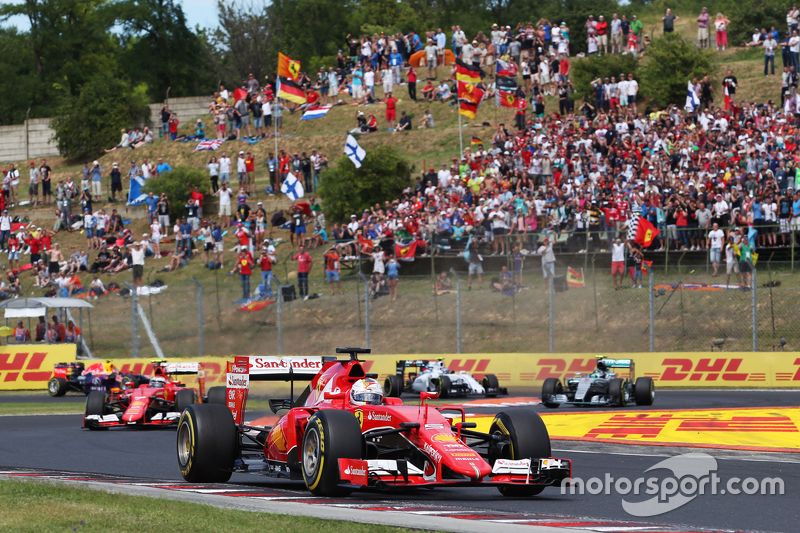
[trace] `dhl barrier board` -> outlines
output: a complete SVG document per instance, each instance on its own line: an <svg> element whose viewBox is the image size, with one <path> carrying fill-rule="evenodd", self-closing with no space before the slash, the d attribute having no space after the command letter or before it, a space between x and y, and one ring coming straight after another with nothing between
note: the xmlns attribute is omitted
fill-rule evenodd
<svg viewBox="0 0 800 533"><path fill-rule="evenodd" d="M653 378L657 387L708 388L753 388L800 387L800 352L701 352L601 354L606 357L633 359L636 377L645 376ZM545 379L552 377L564 380L576 373L592 372L596 364L595 354L515 354L422 355L366 355L364 365L366 372L377 374L381 383L388 374L394 374L397 360L426 360L443 359L450 370L456 372L469 372L479 379L486 374L496 374L501 386L538 393ZM55 363L75 360L75 345L11 345L0 347L0 390L45 389ZM208 385L222 384L227 361L233 360L233 356L184 359L168 359L175 362L202 361L206 372L206 381ZM111 359L120 372L149 375L152 371L152 363L144 359Z"/></svg>
<svg viewBox="0 0 800 533"><path fill-rule="evenodd" d="M543 413L542 417L547 427L551 439L587 441L664 446L679 446L757 451L769 451L800 452L800 408L772 408L766 409L740 408L715 410L643 411L616 411L565 413ZM473 415L468 420L477 424L477 431L489 431L493 415Z"/></svg>

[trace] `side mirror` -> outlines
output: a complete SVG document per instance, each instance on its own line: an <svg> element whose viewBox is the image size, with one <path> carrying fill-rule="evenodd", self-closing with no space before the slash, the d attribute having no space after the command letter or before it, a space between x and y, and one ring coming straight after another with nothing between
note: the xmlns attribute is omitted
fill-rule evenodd
<svg viewBox="0 0 800 533"><path fill-rule="evenodd" d="M421 401L425 401L431 399L438 399L440 393L436 392L422 392L421 391L420 396Z"/></svg>

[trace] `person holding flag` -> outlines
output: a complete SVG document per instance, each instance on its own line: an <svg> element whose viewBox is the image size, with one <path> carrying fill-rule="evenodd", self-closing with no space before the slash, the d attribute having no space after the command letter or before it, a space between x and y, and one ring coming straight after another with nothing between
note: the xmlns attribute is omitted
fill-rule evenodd
<svg viewBox="0 0 800 533"><path fill-rule="evenodd" d="M517 98L516 101L515 117L517 129L521 131L525 130L526 123L527 102L523 96L522 98Z"/></svg>

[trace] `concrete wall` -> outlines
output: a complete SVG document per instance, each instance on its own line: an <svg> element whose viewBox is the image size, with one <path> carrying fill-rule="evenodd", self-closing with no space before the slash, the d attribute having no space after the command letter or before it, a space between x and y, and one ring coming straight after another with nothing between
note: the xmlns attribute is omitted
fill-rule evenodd
<svg viewBox="0 0 800 533"><path fill-rule="evenodd" d="M27 120L27 151L26 147L26 125L0 126L0 162L11 162L59 155L53 136L54 132L49 126L50 118ZM183 126L190 124L192 120L208 112L209 97L170 98L169 103L170 109L176 113ZM163 104L150 104L151 115L150 119L151 127L157 138L157 132L160 125L160 110ZM132 125L119 125L128 127Z"/></svg>

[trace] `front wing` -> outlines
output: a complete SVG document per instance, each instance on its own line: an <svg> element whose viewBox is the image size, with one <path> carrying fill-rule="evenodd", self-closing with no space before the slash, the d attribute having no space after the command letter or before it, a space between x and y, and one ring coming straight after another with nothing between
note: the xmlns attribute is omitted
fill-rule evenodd
<svg viewBox="0 0 800 533"><path fill-rule="evenodd" d="M84 415L83 420L83 428L102 428L122 426L122 427L159 426L166 426L176 424L181 416L181 412L166 412L162 413L157 413L148 419L129 422L122 421L122 414L92 415Z"/></svg>
<svg viewBox="0 0 800 533"><path fill-rule="evenodd" d="M477 480L467 478L438 480L433 476L426 476L423 471L404 460L371 460L339 459L339 468L340 478L345 486L360 488L373 488L384 490L393 488L451 486L539 486L544 487L560 485L562 481L571 477L571 461L567 459L545 458L544 459L498 460L494 464L491 476Z"/></svg>

